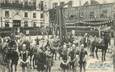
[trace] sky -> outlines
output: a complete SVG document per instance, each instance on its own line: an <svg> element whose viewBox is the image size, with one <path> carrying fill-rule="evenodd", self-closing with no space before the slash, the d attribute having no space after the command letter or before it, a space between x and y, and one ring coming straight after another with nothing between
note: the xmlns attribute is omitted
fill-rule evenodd
<svg viewBox="0 0 115 72"><path fill-rule="evenodd" d="M115 2L115 0L95 0L98 1L100 3L110 3ZM89 0L71 0L75 2L74 4L75 4L79 5L79 1L81 1L81 4L83 4L87 1L91 1Z"/></svg>
<svg viewBox="0 0 115 72"><path fill-rule="evenodd" d="M115 2L115 0L96 0L99 1L104 1L108 3Z"/></svg>

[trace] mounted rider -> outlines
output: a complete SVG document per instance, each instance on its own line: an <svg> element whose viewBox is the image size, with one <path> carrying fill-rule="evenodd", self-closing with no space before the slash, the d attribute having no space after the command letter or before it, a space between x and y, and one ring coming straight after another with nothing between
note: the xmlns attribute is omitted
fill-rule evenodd
<svg viewBox="0 0 115 72"><path fill-rule="evenodd" d="M13 68L13 65L15 65L15 71L17 71L17 66L19 57L18 52L18 48L15 36L14 34L11 34L10 38L8 42L8 49L7 47L8 52L6 53L6 57L9 64L11 64L11 66L9 66L9 70L10 68L12 72Z"/></svg>
<svg viewBox="0 0 115 72"><path fill-rule="evenodd" d="M18 50L17 44L15 38L16 37L12 34L11 33L10 39L8 41L8 51L7 56L8 54L7 58L10 59L10 57L13 61L14 59L12 57L16 56L12 54L17 54ZM18 55L16 55L17 61L18 59Z"/></svg>

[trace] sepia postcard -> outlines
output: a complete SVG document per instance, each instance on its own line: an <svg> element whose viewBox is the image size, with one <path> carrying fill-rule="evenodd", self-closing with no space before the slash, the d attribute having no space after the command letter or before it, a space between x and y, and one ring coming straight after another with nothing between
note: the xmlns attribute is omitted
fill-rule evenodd
<svg viewBox="0 0 115 72"><path fill-rule="evenodd" d="M115 72L115 0L0 0L0 72Z"/></svg>

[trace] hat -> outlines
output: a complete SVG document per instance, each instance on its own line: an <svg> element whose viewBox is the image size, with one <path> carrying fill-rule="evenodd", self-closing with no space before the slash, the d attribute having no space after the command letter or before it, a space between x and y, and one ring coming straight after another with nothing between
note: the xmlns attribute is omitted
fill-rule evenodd
<svg viewBox="0 0 115 72"><path fill-rule="evenodd" d="M65 48L68 46L64 45L62 46Z"/></svg>
<svg viewBox="0 0 115 72"><path fill-rule="evenodd" d="M84 47L84 44L81 44L81 47Z"/></svg>
<svg viewBox="0 0 115 72"><path fill-rule="evenodd" d="M75 44L73 44L72 47L75 47Z"/></svg>

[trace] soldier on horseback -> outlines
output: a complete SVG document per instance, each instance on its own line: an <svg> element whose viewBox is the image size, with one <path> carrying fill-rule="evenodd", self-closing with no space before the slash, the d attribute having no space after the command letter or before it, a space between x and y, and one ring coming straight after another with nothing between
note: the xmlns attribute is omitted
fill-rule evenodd
<svg viewBox="0 0 115 72"><path fill-rule="evenodd" d="M19 57L18 53L18 49L17 44L15 38L16 37L12 34L9 41L8 42L8 49L7 47L8 52L6 53L6 57L9 64L8 67L9 67L9 71L12 72L13 70L13 64L15 67L15 71L17 71L17 66Z"/></svg>
<svg viewBox="0 0 115 72"><path fill-rule="evenodd" d="M110 38L108 33L106 32L104 32L103 38L101 39L103 39L102 43L104 47L103 46L102 53L102 61L105 61L106 60L105 56L106 58L106 54L108 47L108 46L110 42Z"/></svg>

